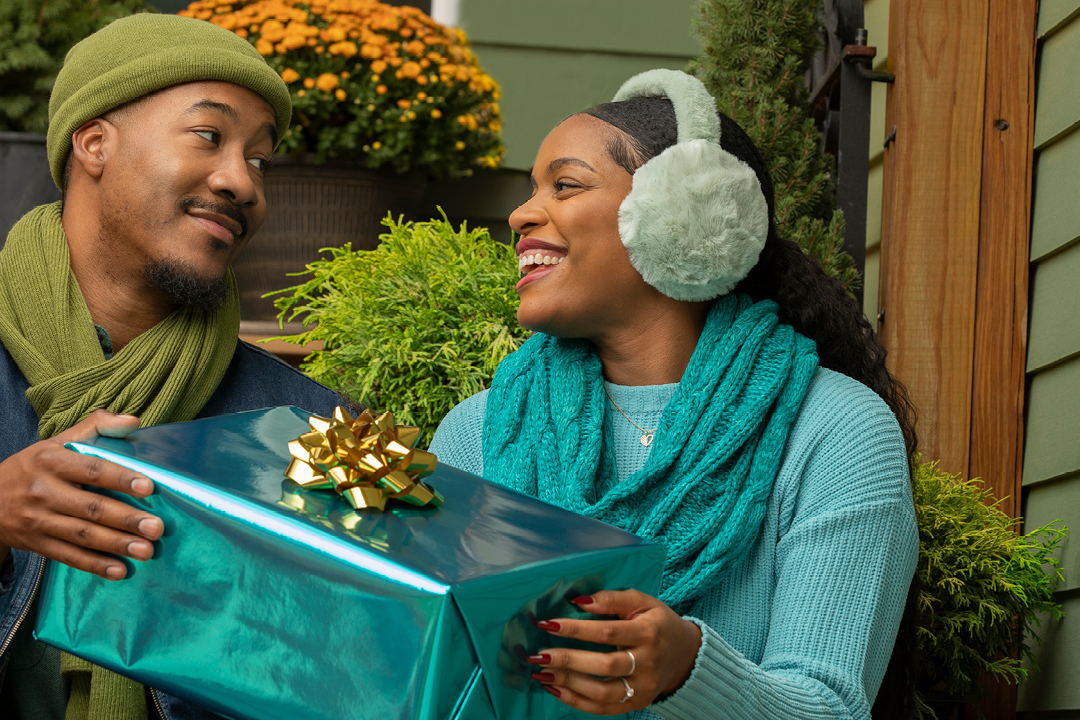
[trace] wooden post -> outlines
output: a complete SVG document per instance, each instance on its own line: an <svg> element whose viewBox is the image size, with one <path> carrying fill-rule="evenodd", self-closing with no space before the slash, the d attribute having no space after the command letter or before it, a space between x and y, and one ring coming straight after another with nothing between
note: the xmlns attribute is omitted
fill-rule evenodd
<svg viewBox="0 0 1080 720"><path fill-rule="evenodd" d="M1032 191L1035 67L1037 0L991 0L989 17L979 257L977 288L975 350L969 477L981 477L1003 501L1002 509L1014 516L1019 515L1023 438L1024 375L1026 362L1030 229Z"/></svg>
<svg viewBox="0 0 1080 720"><path fill-rule="evenodd" d="M1033 162L1035 61L1038 0L990 0L981 209L969 477L981 477L1002 501L1001 510L1015 517L1020 514L1023 437L1024 382L1026 361L1030 232ZM988 720L1015 718L1017 685L990 680L990 695L980 708ZM978 709L970 705L965 717L979 717Z"/></svg>
<svg viewBox="0 0 1080 720"><path fill-rule="evenodd" d="M968 472L975 335L975 318L980 220L989 0L944 3L939 0L892 0L890 7L890 62L897 78L887 95L887 127L896 127L895 139L884 152L886 199L883 209L882 337L889 351L891 369L907 386L919 411L919 440L924 459L939 459L942 469L955 473Z"/></svg>
<svg viewBox="0 0 1080 720"><path fill-rule="evenodd" d="M1032 177L1037 0L972 0L962 3L942 3L938 0L892 0L890 11L890 64L897 77L888 95L887 128L896 128L896 140L886 148L882 237L882 333L894 372L909 388L920 413L919 438L924 459L938 459L945 470L983 479L1011 516L1020 512ZM989 683L991 696L981 709L989 720L1015 719L1016 687L1002 683Z"/></svg>

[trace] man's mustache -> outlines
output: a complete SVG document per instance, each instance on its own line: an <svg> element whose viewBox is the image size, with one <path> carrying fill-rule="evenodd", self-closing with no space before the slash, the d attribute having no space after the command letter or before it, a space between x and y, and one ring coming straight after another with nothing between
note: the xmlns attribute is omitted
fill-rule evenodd
<svg viewBox="0 0 1080 720"><path fill-rule="evenodd" d="M248 222L246 217L236 205L225 203L213 202L197 196L188 196L180 199L179 206L183 213L193 208L202 209L228 217L238 223L242 230L238 239L246 237L248 233Z"/></svg>

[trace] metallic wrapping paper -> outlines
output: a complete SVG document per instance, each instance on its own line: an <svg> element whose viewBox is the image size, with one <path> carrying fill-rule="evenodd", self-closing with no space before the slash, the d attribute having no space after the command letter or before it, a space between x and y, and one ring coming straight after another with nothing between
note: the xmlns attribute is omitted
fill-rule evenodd
<svg viewBox="0 0 1080 720"><path fill-rule="evenodd" d="M530 679L525 657L545 646L570 644L536 629L535 620L584 615L568 600L602 589L636 588L655 595L664 558L664 548L602 523L579 516L441 464L429 479L446 499L442 508L387 507L386 513L355 511L337 494L305 490L281 474L290 461L287 442L308 429L308 413L290 406L138 430L125 440L102 438L68 447L139 470L158 484L155 493L145 500L110 494L162 517L167 528L152 561L128 564L129 578L116 583L50 561L42 590L35 634L38 639L226 716L244 720L405 720L552 720L589 717L560 703Z"/></svg>

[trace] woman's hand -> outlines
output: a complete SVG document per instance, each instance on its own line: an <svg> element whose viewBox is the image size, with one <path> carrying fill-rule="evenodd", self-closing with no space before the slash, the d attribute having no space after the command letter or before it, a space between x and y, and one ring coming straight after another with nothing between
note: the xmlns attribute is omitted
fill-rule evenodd
<svg viewBox="0 0 1080 720"><path fill-rule="evenodd" d="M619 647L610 654L562 648L545 649L528 658L528 662L542 667L531 677L543 684L547 691L569 706L597 715L616 715L647 707L659 697L674 694L691 675L701 643L701 631L697 625L683 619L660 600L634 590L622 591L603 591L572 601L587 612L600 615L617 615L619 620L589 620L559 619L537 622L537 626L553 635ZM627 700L627 687L620 678L625 678L634 695Z"/></svg>

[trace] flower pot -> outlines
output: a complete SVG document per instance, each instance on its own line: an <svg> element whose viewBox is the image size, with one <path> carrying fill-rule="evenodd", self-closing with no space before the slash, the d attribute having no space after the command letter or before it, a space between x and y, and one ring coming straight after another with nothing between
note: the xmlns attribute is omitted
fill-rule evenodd
<svg viewBox="0 0 1080 720"><path fill-rule="evenodd" d="M309 156L279 156L266 176L265 189L268 213L265 223L249 243L234 266L241 297L242 317L246 320L259 321L274 320L277 314L272 299L262 298L266 293L294 285L302 280L288 275L303 271L307 264L319 258L319 249L351 243L354 249L374 249L384 228L380 223L390 212L395 217L402 215L408 220L415 219L423 185L396 174L366 169L357 163L336 160L317 166Z"/></svg>
<svg viewBox="0 0 1080 720"><path fill-rule="evenodd" d="M965 720L965 704L962 697L943 692L923 692L923 700L932 711L937 720Z"/></svg>
<svg viewBox="0 0 1080 720"><path fill-rule="evenodd" d="M0 248L2 248L10 230L22 216L37 206L61 200L61 194L52 180L46 152L46 136L42 134L11 132L0 132Z"/></svg>

